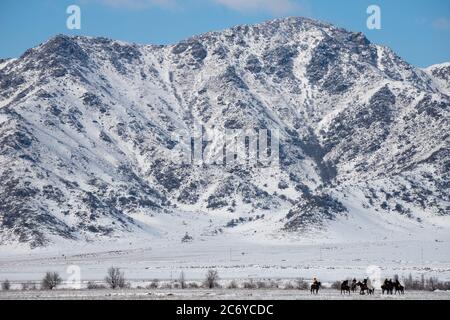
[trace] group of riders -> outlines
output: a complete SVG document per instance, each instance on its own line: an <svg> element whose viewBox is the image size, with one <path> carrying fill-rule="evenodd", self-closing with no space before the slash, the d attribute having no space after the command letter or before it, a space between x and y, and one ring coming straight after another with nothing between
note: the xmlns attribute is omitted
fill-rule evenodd
<svg viewBox="0 0 450 320"><path fill-rule="evenodd" d="M351 294L351 292L355 293L359 287L359 293L362 295L369 294L367 295L372 295L375 293L375 289L370 279L368 277L362 281L358 281L354 278L350 284L350 280L344 280L340 286L341 294ZM393 280L391 279L385 279L381 286L382 294L398 294L404 294L404 286L400 283L398 279ZM313 281L310 289L311 293L317 294L321 286L321 282L319 282L317 278L313 278Z"/></svg>

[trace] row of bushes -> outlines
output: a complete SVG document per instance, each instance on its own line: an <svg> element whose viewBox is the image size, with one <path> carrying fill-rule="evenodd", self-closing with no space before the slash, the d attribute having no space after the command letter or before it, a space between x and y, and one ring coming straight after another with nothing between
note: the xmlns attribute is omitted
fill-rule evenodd
<svg viewBox="0 0 450 320"><path fill-rule="evenodd" d="M218 285L219 275L216 269L211 269L206 272L204 282L186 281L184 272L181 272L180 276L177 280L170 282L160 282L157 278L144 288L149 289L183 289L188 288L192 289L201 288L206 288L211 289L224 287L230 289L274 289L278 288L306 290L309 286L307 282L302 279L298 279L294 283L290 282L280 285L280 283L273 280L264 281L260 280L256 281L251 280L243 282L240 286L234 279L225 286ZM120 289L131 288L130 282L126 282L125 275L119 268L111 267L108 271L104 281L100 283L92 281L87 283L87 289ZM40 290L52 290L61 284L62 280L58 273L54 272L47 272L41 282ZM22 283L22 290L38 290L37 285L31 282ZM10 282L7 280L2 283L2 290L10 290L11 286Z"/></svg>
<svg viewBox="0 0 450 320"><path fill-rule="evenodd" d="M211 269L206 272L204 282L189 281L191 282L186 281L184 272L181 272L180 276L177 280L169 282L159 281L158 279L154 279L151 283L144 287L140 286L136 287L139 289L185 289L187 288L192 289L203 288L212 289L216 288L239 289L282 289L291 290L289 289L305 290L309 290L309 283L301 278L293 282L281 283L274 280L257 280L259 281L249 280L244 282L239 285L237 281L233 280L226 285L223 286L218 283L219 277L217 270ZM105 289L109 287L106 285L93 282L89 282L87 286L88 289ZM123 287L130 288L129 284ZM113 288L110 284L109 288ZM119 288L123 288L120 285Z"/></svg>
<svg viewBox="0 0 450 320"><path fill-rule="evenodd" d="M444 290L442 291L450 290L450 281L444 281L446 282L439 281L439 279L435 277L426 278L422 275L420 279L413 279L411 273L407 278L403 278L403 282L406 290L423 290L427 291Z"/></svg>
<svg viewBox="0 0 450 320"><path fill-rule="evenodd" d="M112 289L130 287L129 283L126 283L124 273L118 268L111 267L108 271L107 275L105 278L105 282L108 287ZM42 280L41 279L40 288L42 290L52 290L56 288L62 283L62 279L57 272L46 272L46 273ZM36 284L32 282L26 282L21 285L23 291L34 290L38 289ZM2 283L1 287L3 291L7 291L11 289L11 282L7 279ZM93 288L91 283L88 283L88 288Z"/></svg>
<svg viewBox="0 0 450 320"><path fill-rule="evenodd" d="M204 282L187 282L183 271L177 280L170 282L160 282L156 279L144 288L149 289L183 289L188 288L193 289L202 288L206 288L210 289L222 287L229 289L275 289L298 290L309 290L309 283L301 278L297 280L282 283L273 280L259 281L250 280L243 282L240 286L234 279L225 286L220 286L218 282L219 278L217 270L211 269L206 272ZM108 271L103 283L98 283L91 281L87 283L87 289L122 289L131 288L130 283L125 281L125 274L119 268L111 267ZM428 291L443 290L450 290L450 282L443 282L434 277L425 278L423 275L420 279L414 279L410 273L409 277L402 279L406 290L424 290ZM57 272L47 272L41 282L40 290L50 290L54 289L62 283L62 279ZM22 284L22 291L38 289L35 283L27 282ZM11 289L11 283L6 279L1 286L2 290L6 291ZM332 283L331 288L336 289L340 289L340 281ZM398 279L397 274L393 279ZM143 287L137 287L142 289Z"/></svg>
<svg viewBox="0 0 450 320"><path fill-rule="evenodd" d="M43 290L52 290L62 282L62 280L58 273L54 272L47 272L41 282L41 284L40 288ZM36 290L37 290L37 285L30 281L21 284L21 288L23 291ZM7 279L2 283L1 288L3 291L7 291L11 289L11 285L10 281Z"/></svg>
<svg viewBox="0 0 450 320"><path fill-rule="evenodd" d="M233 280L226 284L222 284L222 285L217 282L215 282L213 286L208 283L208 281L198 282L184 282L177 280L170 282L161 282L156 279L144 288L149 289L181 289L188 288L192 289L203 288L215 288L238 289L278 289L295 290L293 289L302 290L309 290L309 284L302 279L297 280L293 282L280 282L273 280L265 280L267 281L259 280L250 280L239 283L235 280Z"/></svg>
<svg viewBox="0 0 450 320"><path fill-rule="evenodd" d="M130 283L125 281L125 274L119 268L111 267L108 271L103 283L88 282L87 287L89 289L102 289L106 288L115 289L120 289L131 288ZM43 290L53 290L62 283L62 279L57 272L47 272L41 282L40 289ZM217 270L209 269L204 282L204 286L211 289L217 287L219 278ZM179 279L178 278L177 286L182 289L190 287L191 288L197 288L200 286L195 283L187 283L185 279L184 272L182 272ZM36 284L31 282L22 283L22 291L32 290L36 290L38 289ZM10 281L6 279L2 284L1 287L3 291L7 291L11 289L11 285ZM158 283L155 279L150 285L151 288L158 288Z"/></svg>

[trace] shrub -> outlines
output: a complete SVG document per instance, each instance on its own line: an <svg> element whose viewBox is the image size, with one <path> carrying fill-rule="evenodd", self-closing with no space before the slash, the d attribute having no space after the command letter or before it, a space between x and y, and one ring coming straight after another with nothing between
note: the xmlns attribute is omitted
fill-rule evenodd
<svg viewBox="0 0 450 320"><path fill-rule="evenodd" d="M279 285L276 281L272 280L270 282L270 288L276 289L279 288Z"/></svg>
<svg viewBox="0 0 450 320"><path fill-rule="evenodd" d="M188 288L197 289L199 288L199 284L195 282L191 282L187 284Z"/></svg>
<svg viewBox="0 0 450 320"><path fill-rule="evenodd" d="M238 285L236 281L234 280L233 280L228 284L227 288L230 289L237 289L238 287Z"/></svg>
<svg viewBox="0 0 450 320"><path fill-rule="evenodd" d="M107 287L105 285L96 283L92 281L89 281L87 284L87 289L91 290L104 289Z"/></svg>
<svg viewBox="0 0 450 320"><path fill-rule="evenodd" d="M309 286L307 282L302 278L301 278L297 280L296 286L298 290L308 290L309 288Z"/></svg>
<svg viewBox="0 0 450 320"><path fill-rule="evenodd" d="M243 288L246 289L256 289L257 287L257 285L252 281L254 280L249 280L251 281L247 281L243 283Z"/></svg>
<svg viewBox="0 0 450 320"><path fill-rule="evenodd" d="M147 287L149 289L157 289L159 285L159 281L158 279L154 279Z"/></svg>
<svg viewBox="0 0 450 320"><path fill-rule="evenodd" d="M56 272L47 272L43 279L42 278L41 287L44 290L52 290L58 286L62 281L62 280L58 273Z"/></svg>
<svg viewBox="0 0 450 320"><path fill-rule="evenodd" d="M29 281L25 283L22 283L21 288L22 291L26 291L37 290L36 285L36 284L30 281Z"/></svg>
<svg viewBox="0 0 450 320"><path fill-rule="evenodd" d="M260 289L264 289L268 288L268 284L266 282L262 281L258 281L256 284L257 288Z"/></svg>
<svg viewBox="0 0 450 320"><path fill-rule="evenodd" d="M127 286L125 282L125 277L123 272L121 272L119 268L112 267L108 269L108 273L105 279L106 282L111 289L115 289L119 288L121 289L126 287Z"/></svg>
<svg viewBox="0 0 450 320"><path fill-rule="evenodd" d="M10 283L8 279L6 279L2 284L1 286L3 291L9 291L11 287Z"/></svg>
<svg viewBox="0 0 450 320"><path fill-rule="evenodd" d="M213 269L209 269L206 275L205 282L205 286L210 289L212 289L218 286L218 285L217 281L219 280L219 276L217 270Z"/></svg>
<svg viewBox="0 0 450 320"><path fill-rule="evenodd" d="M340 281L336 281L332 283L331 286L332 289L340 290L341 286L341 282Z"/></svg>
<svg viewBox="0 0 450 320"><path fill-rule="evenodd" d="M181 241L184 243L193 241L193 237L191 236L186 232L187 233L183 236Z"/></svg>
<svg viewBox="0 0 450 320"><path fill-rule="evenodd" d="M285 284L284 289L287 290L291 290L295 289L295 286L290 282L289 282Z"/></svg>

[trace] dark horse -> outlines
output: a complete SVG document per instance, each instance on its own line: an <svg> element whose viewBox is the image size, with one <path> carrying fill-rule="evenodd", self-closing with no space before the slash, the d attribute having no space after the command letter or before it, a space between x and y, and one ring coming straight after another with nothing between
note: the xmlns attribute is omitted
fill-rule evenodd
<svg viewBox="0 0 450 320"><path fill-rule="evenodd" d="M311 286L310 290L311 294L318 294L318 292L321 286L321 282L315 282L311 284Z"/></svg>
<svg viewBox="0 0 450 320"><path fill-rule="evenodd" d="M341 283L341 294L343 294L348 293L350 296L350 287L348 282L350 281L346 280Z"/></svg>
<svg viewBox="0 0 450 320"><path fill-rule="evenodd" d="M357 288L357 283L356 279L353 279L351 286L351 289L353 293L355 293Z"/></svg>
<svg viewBox="0 0 450 320"><path fill-rule="evenodd" d="M381 285L382 293L383 295L386 291L387 294L393 294L394 284L392 281L393 280L388 280L386 279L383 284L384 285Z"/></svg>
<svg viewBox="0 0 450 320"><path fill-rule="evenodd" d="M397 280L394 284L395 293L396 295L398 291L399 293L400 294L404 294L404 286L400 284L401 283Z"/></svg>
<svg viewBox="0 0 450 320"><path fill-rule="evenodd" d="M360 287L360 294L363 295L367 293L369 295L370 295L374 294L374 290L373 288L369 288L366 281L363 282L359 281L356 285Z"/></svg>

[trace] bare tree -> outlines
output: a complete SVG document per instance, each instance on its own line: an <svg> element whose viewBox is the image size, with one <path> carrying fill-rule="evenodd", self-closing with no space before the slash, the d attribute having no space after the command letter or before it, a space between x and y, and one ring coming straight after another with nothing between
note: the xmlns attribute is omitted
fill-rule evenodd
<svg viewBox="0 0 450 320"><path fill-rule="evenodd" d="M185 277L184 271L183 270L180 274L179 282L181 287L181 289L185 289L187 287Z"/></svg>
<svg viewBox="0 0 450 320"><path fill-rule="evenodd" d="M121 289L126 287L125 278L124 273L119 270L121 269L118 268L112 267L108 269L108 273L106 277L105 276L105 280L112 290L113 289L119 288Z"/></svg>
<svg viewBox="0 0 450 320"><path fill-rule="evenodd" d="M7 291L10 290L10 283L8 279L7 279L2 283L2 287L1 285L3 291Z"/></svg>
<svg viewBox="0 0 450 320"><path fill-rule="evenodd" d="M45 290L51 290L57 287L62 281L62 280L58 273L56 272L47 272L43 279L42 280L41 284L41 288Z"/></svg>
<svg viewBox="0 0 450 320"><path fill-rule="evenodd" d="M217 270L213 269L209 269L206 275L205 284L209 289L213 289L213 288L217 287L218 283L216 282L220 279L219 278Z"/></svg>

